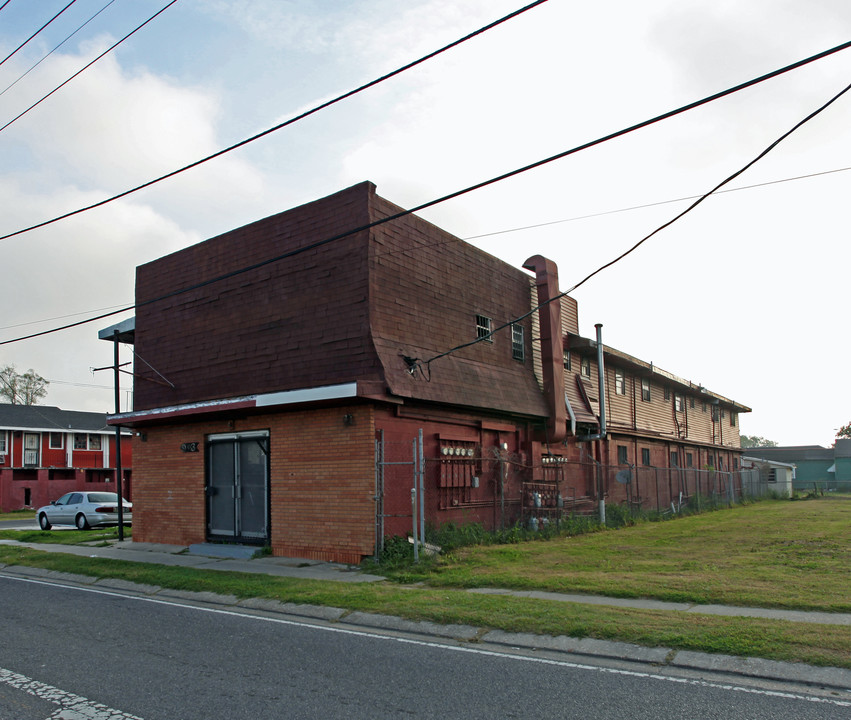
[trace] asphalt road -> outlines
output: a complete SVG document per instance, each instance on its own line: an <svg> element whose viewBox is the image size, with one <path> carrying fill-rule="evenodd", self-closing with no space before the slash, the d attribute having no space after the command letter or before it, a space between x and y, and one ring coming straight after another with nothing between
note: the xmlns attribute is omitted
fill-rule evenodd
<svg viewBox="0 0 851 720"><path fill-rule="evenodd" d="M596 667L541 653L529 655L468 644L461 646L424 637L379 635L339 625L329 626L255 612L207 607L6 577L0 576L0 720L142 718L146 720L188 720L282 718L558 718L654 720L681 718L771 720L851 717L851 704L829 697L786 688L749 687L695 677L666 677L648 668Z"/></svg>

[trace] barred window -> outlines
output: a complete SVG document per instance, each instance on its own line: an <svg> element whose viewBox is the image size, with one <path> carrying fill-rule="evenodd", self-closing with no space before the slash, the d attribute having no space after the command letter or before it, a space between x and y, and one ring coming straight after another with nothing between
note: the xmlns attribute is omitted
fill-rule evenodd
<svg viewBox="0 0 851 720"><path fill-rule="evenodd" d="M489 317L481 315L476 315L476 337L479 339L483 339L487 342L494 342L491 335L492 331L492 319Z"/></svg>
<svg viewBox="0 0 851 720"><path fill-rule="evenodd" d="M523 362L525 361L525 335L524 326L517 324L512 324L512 355L513 359Z"/></svg>

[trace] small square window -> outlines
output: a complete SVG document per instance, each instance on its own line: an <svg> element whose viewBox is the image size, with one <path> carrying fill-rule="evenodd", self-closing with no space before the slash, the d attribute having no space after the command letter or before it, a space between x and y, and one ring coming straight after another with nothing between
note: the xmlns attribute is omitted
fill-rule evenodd
<svg viewBox="0 0 851 720"><path fill-rule="evenodd" d="M101 450L102 448L101 442L102 440L101 436L96 434L89 434L88 439L88 444L89 450Z"/></svg>
<svg viewBox="0 0 851 720"><path fill-rule="evenodd" d="M580 370L582 375L590 378L591 372L590 359L584 356L581 360L581 366Z"/></svg>
<svg viewBox="0 0 851 720"><path fill-rule="evenodd" d="M618 464L623 465L628 464L628 450L627 446L618 445L617 448L618 460Z"/></svg>
<svg viewBox="0 0 851 720"><path fill-rule="evenodd" d="M642 465L649 466L651 461L650 458L650 448L641 448Z"/></svg>
<svg viewBox="0 0 851 720"><path fill-rule="evenodd" d="M86 450L88 447L88 436L84 433L74 433L74 450Z"/></svg>
<svg viewBox="0 0 851 720"><path fill-rule="evenodd" d="M621 395L626 395L626 389L625 376L623 370L619 369L615 369L615 393Z"/></svg>
<svg viewBox="0 0 851 720"><path fill-rule="evenodd" d="M488 342L493 342L492 333L492 318L481 315L476 315L476 333L477 339L482 339Z"/></svg>
<svg viewBox="0 0 851 720"><path fill-rule="evenodd" d="M649 379L644 379L644 377L641 381L641 399L646 402L650 402L651 398L651 388Z"/></svg>
<svg viewBox="0 0 851 720"><path fill-rule="evenodd" d="M49 437L49 448L54 449L62 449L64 446L64 433L58 432L50 432Z"/></svg>
<svg viewBox="0 0 851 720"><path fill-rule="evenodd" d="M524 326L517 324L512 324L512 355L513 359L523 362L525 361L525 335Z"/></svg>

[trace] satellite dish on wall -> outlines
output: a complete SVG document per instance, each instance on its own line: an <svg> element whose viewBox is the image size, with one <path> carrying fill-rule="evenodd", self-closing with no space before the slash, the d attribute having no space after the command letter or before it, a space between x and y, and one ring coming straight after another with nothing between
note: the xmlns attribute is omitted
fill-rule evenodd
<svg viewBox="0 0 851 720"><path fill-rule="evenodd" d="M617 472L615 478L618 483L623 484L629 484L631 481L631 468L626 468Z"/></svg>

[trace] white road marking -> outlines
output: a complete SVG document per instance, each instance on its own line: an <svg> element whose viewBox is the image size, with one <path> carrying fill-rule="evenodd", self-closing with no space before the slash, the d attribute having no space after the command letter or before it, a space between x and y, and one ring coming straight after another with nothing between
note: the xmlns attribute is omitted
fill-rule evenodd
<svg viewBox="0 0 851 720"><path fill-rule="evenodd" d="M0 668L0 682L39 698L60 705L59 709L50 715L48 720L142 720L141 718L108 707L102 704L93 702L88 699L32 679L20 674Z"/></svg>
<svg viewBox="0 0 851 720"><path fill-rule="evenodd" d="M0 572L0 576L9 579L50 586L60 586L68 589L193 610L298 627L304 627L317 630L440 649L456 652L467 653L611 674L650 679L764 696L827 704L843 707L851 707L851 702L842 700L802 694L741 686L725 683L668 676L656 673L610 668L559 660L528 656L467 646L450 645L433 641L426 641L379 634L379 631L371 632L339 627L334 627L299 621L250 614L217 608L205 607L155 598L130 595L115 591L69 585L30 578L7 575ZM130 718L133 716L120 715L116 718Z"/></svg>

